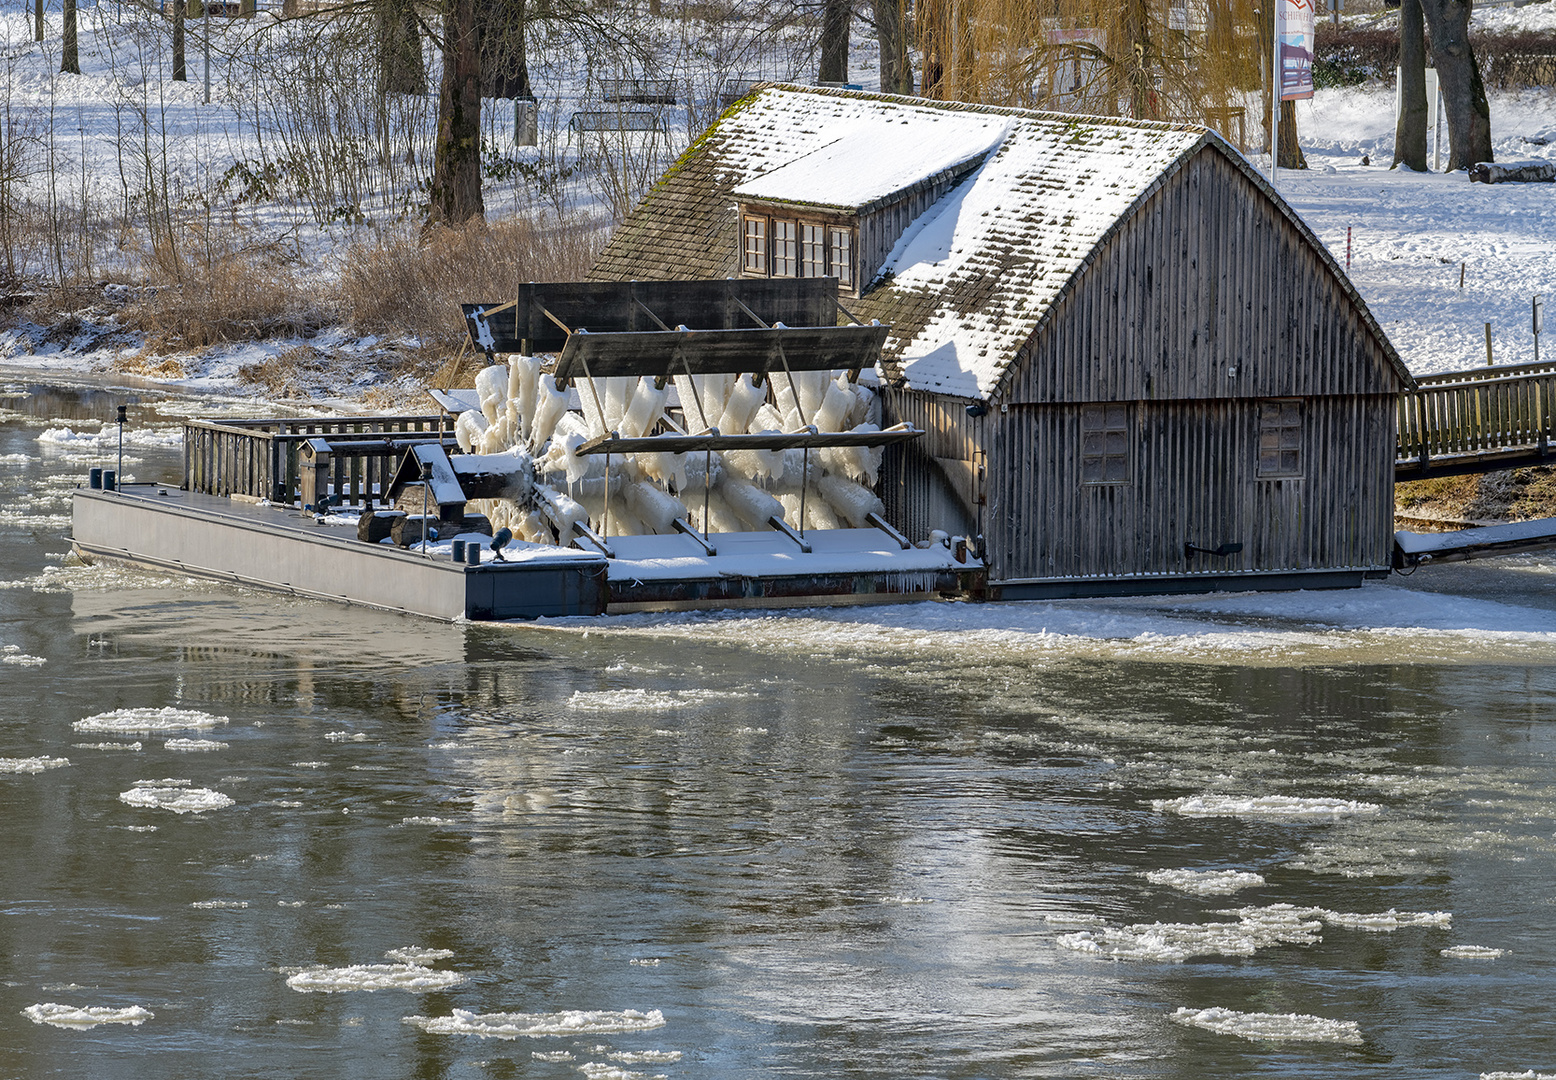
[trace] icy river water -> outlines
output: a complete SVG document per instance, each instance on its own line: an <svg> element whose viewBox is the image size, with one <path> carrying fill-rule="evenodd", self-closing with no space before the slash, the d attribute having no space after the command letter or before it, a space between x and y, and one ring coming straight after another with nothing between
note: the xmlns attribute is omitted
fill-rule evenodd
<svg viewBox="0 0 1556 1080"><path fill-rule="evenodd" d="M1556 565L1537 558L1437 569L1348 593L617 619L518 626L445 625L67 561L68 490L116 453L98 426L126 394L12 383L0 384L0 1070L3 1078L404 1077L1453 1077L1556 1074ZM134 393L126 472L177 483L177 420L222 406Z"/></svg>

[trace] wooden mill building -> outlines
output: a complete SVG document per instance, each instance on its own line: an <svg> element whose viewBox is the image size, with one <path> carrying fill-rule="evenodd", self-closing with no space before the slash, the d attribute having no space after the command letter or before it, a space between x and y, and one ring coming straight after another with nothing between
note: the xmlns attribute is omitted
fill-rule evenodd
<svg viewBox="0 0 1556 1080"><path fill-rule="evenodd" d="M947 524L983 538L992 596L1008 598L1213 589L1335 586L1387 572L1391 553L1396 399L1412 379L1362 301L1322 244L1231 145L1202 128L786 86L765 86L730 110L673 166L616 234L594 269L596 279L834 277L846 312L891 325L880 368L883 423L910 421L930 433L887 458L881 493L891 519L913 536Z"/></svg>

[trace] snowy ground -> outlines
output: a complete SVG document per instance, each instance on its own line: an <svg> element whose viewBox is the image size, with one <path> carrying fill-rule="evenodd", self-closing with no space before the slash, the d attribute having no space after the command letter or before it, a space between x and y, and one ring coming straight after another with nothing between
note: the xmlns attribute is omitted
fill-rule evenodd
<svg viewBox="0 0 1556 1080"><path fill-rule="evenodd" d="M1325 90L1297 107L1299 132L1311 169L1280 174L1279 189L1344 265L1350 229L1350 269L1355 283L1413 371L1424 373L1478 366L1484 362L1484 323L1491 322L1497 363L1532 361L1531 296L1556 297L1556 185L1471 185L1463 175L1415 174L1387 169L1392 153L1392 89ZM136 200L136 174L148 158L166 157L174 186L185 200L208 193L232 164L276 154L280 135L268 88L256 82L255 67L235 61L256 24L215 22L211 105L203 102L201 38L192 31L189 50L191 83L168 82L165 42L115 4L82 7L82 76L58 76L58 14L41 45L32 44L29 11L17 0L2 0L0 15L0 104L36 125L60 202ZM536 177L564 165L580 146L565 128L572 111L597 104L599 79L624 73L626 60L584 55L576 44L558 40L532 52L532 68L542 107L540 150L513 149L510 103L488 102L483 121L488 144L532 170L488 181L488 212L503 215L549 199L584 217L609 213L612 195L601 183L575 179L548 190ZM669 133L650 152L664 157L685 146L693 121L725 78L803 77L810 62L789 38L763 36L738 21L701 30L695 41L675 20L639 20L667 74L690 88L664 115ZM144 343L92 334L50 341L44 327L0 332L0 366L100 374ZM1492 125L1498 159L1556 158L1556 91L1492 95ZM316 207L276 204L232 207L233 218L286 238L313 272L327 276L352 228L339 222L320 222ZM186 361L186 387L242 391L237 371L302 343L271 340L214 348ZM371 383L375 343L336 331L312 340L346 370L339 391L346 398ZM1522 7L1477 11L1476 21L1536 28L1556 27L1556 1ZM379 225L408 210L404 194L387 188L360 193L362 213ZM868 89L877 85L875 46L860 26L855 32L850 74ZM427 137L431 97L402 105L407 143ZM35 171L33 189L47 178Z"/></svg>

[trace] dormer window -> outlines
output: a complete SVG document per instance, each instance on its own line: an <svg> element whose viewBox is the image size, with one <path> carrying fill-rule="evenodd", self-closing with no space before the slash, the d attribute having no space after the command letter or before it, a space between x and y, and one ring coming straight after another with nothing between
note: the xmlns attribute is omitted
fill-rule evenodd
<svg viewBox="0 0 1556 1080"><path fill-rule="evenodd" d="M742 207L742 267L744 275L780 278L806 278L837 277L841 289L852 290L857 276L854 262L856 250L856 226L851 222L792 214L777 210L766 212L761 208Z"/></svg>

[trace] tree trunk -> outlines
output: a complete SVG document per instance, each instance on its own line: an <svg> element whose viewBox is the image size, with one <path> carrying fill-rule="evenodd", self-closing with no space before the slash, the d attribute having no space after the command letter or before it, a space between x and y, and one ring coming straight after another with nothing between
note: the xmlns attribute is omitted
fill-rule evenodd
<svg viewBox="0 0 1556 1080"><path fill-rule="evenodd" d="M63 0L62 13L62 58L61 73L81 74L78 49L77 0Z"/></svg>
<svg viewBox="0 0 1556 1080"><path fill-rule="evenodd" d="M185 0L173 0L172 57L173 79L177 81L187 81L185 54Z"/></svg>
<svg viewBox="0 0 1556 1080"><path fill-rule="evenodd" d="M421 94L426 91L427 75L422 51L420 31L412 4L404 0L390 0L374 7L377 25L380 71L379 80L381 91L387 93Z"/></svg>
<svg viewBox="0 0 1556 1080"><path fill-rule="evenodd" d="M1425 50L1424 27L1421 0L1402 0L1399 17L1400 35L1400 111L1397 121L1393 166L1404 165L1417 172L1427 172L1427 122L1428 108L1425 77Z"/></svg>
<svg viewBox="0 0 1556 1080"><path fill-rule="evenodd" d="M1298 139L1295 101L1281 101L1279 140L1279 167L1285 169L1304 170L1308 167Z"/></svg>
<svg viewBox="0 0 1556 1080"><path fill-rule="evenodd" d="M34 25L35 41L40 43L45 40L45 0L35 0L34 7Z"/></svg>
<svg viewBox="0 0 1556 1080"><path fill-rule="evenodd" d="M1125 90L1130 102L1130 116L1136 119L1156 119L1158 115L1157 98L1150 67L1154 52L1149 35L1149 13L1146 0L1124 0L1122 19L1123 40L1122 48L1114 47L1114 53L1122 61Z"/></svg>
<svg viewBox="0 0 1556 1080"><path fill-rule="evenodd" d="M526 0L480 0L477 16L479 24L484 93L489 97L527 99L534 97L527 69L526 32Z"/></svg>
<svg viewBox="0 0 1556 1080"><path fill-rule="evenodd" d="M876 29L880 58L880 88L883 93L912 95L913 91L913 74L905 36L903 0L871 0L872 16Z"/></svg>
<svg viewBox="0 0 1556 1080"><path fill-rule="evenodd" d="M820 59L818 71L818 82L846 83L848 79L848 55L852 14L852 0L824 0L823 19L820 43Z"/></svg>
<svg viewBox="0 0 1556 1080"><path fill-rule="evenodd" d="M481 41L476 15L476 0L451 0L444 28L443 63L428 224L460 225L473 218L485 218L481 190L480 132L481 83Z"/></svg>
<svg viewBox="0 0 1556 1080"><path fill-rule="evenodd" d="M1450 139L1448 171L1465 169L1479 162L1493 160L1489 108L1482 80L1468 36L1470 5L1459 0L1421 0L1421 7L1431 36L1432 54L1439 76Z"/></svg>

